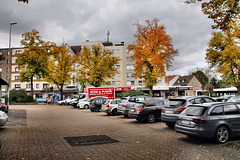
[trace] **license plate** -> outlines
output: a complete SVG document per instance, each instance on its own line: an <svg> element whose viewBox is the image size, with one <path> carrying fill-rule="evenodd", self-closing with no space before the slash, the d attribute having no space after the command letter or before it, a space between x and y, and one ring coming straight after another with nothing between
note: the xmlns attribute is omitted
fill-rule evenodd
<svg viewBox="0 0 240 160"><path fill-rule="evenodd" d="M180 124L189 125L190 125L190 121L184 120L180 120Z"/></svg>
<svg viewBox="0 0 240 160"><path fill-rule="evenodd" d="M166 114L173 114L175 112L173 111L165 111Z"/></svg>

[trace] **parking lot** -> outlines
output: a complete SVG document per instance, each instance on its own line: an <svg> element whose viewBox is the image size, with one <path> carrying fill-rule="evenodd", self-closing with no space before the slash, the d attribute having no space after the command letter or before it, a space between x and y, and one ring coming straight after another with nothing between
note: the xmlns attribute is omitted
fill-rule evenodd
<svg viewBox="0 0 240 160"><path fill-rule="evenodd" d="M92 112L88 109L77 109L70 106L44 105L16 105L10 106L9 115L9 122L4 126L0 128L0 138L2 142L2 146L0 150L0 159L65 159L116 159L192 159L240 159L240 138L235 138L224 144L217 144L213 141L208 139L200 139L192 138L176 133L174 129L169 128L164 124L160 122L152 123L144 123L121 116L107 116L106 113L98 112Z"/></svg>

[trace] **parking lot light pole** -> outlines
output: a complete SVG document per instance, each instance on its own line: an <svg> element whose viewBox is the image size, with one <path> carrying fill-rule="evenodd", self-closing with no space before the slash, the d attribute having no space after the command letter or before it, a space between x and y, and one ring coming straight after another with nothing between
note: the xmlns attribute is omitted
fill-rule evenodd
<svg viewBox="0 0 240 160"><path fill-rule="evenodd" d="M10 79L11 73L10 75L11 71L11 29L12 25L14 25L18 23L16 22L11 22L10 25L9 41L9 46L8 61L8 78L7 93L8 101L7 102L7 106L9 109L9 97L10 83Z"/></svg>

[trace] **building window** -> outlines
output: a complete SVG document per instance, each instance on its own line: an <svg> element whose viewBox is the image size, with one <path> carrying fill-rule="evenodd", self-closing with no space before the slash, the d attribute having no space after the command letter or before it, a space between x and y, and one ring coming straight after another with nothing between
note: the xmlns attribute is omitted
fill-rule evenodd
<svg viewBox="0 0 240 160"><path fill-rule="evenodd" d="M159 80L159 84L162 84L162 80Z"/></svg>
<svg viewBox="0 0 240 160"><path fill-rule="evenodd" d="M134 77L134 73L126 73L127 77L129 78L130 77Z"/></svg>
<svg viewBox="0 0 240 160"><path fill-rule="evenodd" d="M21 84L15 84L15 88L21 88Z"/></svg>
<svg viewBox="0 0 240 160"><path fill-rule="evenodd" d="M19 76L15 76L15 80L19 80Z"/></svg>
<svg viewBox="0 0 240 160"><path fill-rule="evenodd" d="M135 85L134 81L127 81L127 86L134 86Z"/></svg>
<svg viewBox="0 0 240 160"><path fill-rule="evenodd" d="M127 57L126 60L127 58L127 62L133 62L133 61L132 57Z"/></svg>
<svg viewBox="0 0 240 160"><path fill-rule="evenodd" d="M143 81L139 81L138 84L141 86L143 86Z"/></svg>
<svg viewBox="0 0 240 160"><path fill-rule="evenodd" d="M117 85L120 85L120 81L117 81Z"/></svg>
<svg viewBox="0 0 240 160"><path fill-rule="evenodd" d="M7 64L9 64L9 59L7 59Z"/></svg>
<svg viewBox="0 0 240 160"><path fill-rule="evenodd" d="M20 71L19 70L16 66L15 71L16 72Z"/></svg>
<svg viewBox="0 0 240 160"><path fill-rule="evenodd" d="M8 69L7 67L6 72L9 72L9 68Z"/></svg>
<svg viewBox="0 0 240 160"><path fill-rule="evenodd" d="M119 77L120 77L120 73L117 73L116 76Z"/></svg>
<svg viewBox="0 0 240 160"><path fill-rule="evenodd" d="M120 69L120 65L115 66L118 68L116 69Z"/></svg>
<svg viewBox="0 0 240 160"><path fill-rule="evenodd" d="M116 53L119 54L120 53L120 49L116 49Z"/></svg>
<svg viewBox="0 0 240 160"><path fill-rule="evenodd" d="M3 55L3 53L4 52L0 51L0 55Z"/></svg>
<svg viewBox="0 0 240 160"><path fill-rule="evenodd" d="M112 81L112 85L115 85L115 81Z"/></svg>
<svg viewBox="0 0 240 160"><path fill-rule="evenodd" d="M115 53L115 49L112 49L112 53Z"/></svg>
<svg viewBox="0 0 240 160"><path fill-rule="evenodd" d="M15 53L18 54L22 53L22 50L16 50Z"/></svg>
<svg viewBox="0 0 240 160"><path fill-rule="evenodd" d="M127 50L128 54L133 55L135 53L132 51L128 51Z"/></svg>
<svg viewBox="0 0 240 160"><path fill-rule="evenodd" d="M49 86L47 84L43 84L43 88L47 88Z"/></svg>
<svg viewBox="0 0 240 160"><path fill-rule="evenodd" d="M31 84L26 84L26 88L31 88Z"/></svg>
<svg viewBox="0 0 240 160"><path fill-rule="evenodd" d="M126 68L128 70L134 69L134 67L132 63L131 65L127 65Z"/></svg>
<svg viewBox="0 0 240 160"><path fill-rule="evenodd" d="M2 64L2 60L0 60L0 64Z"/></svg>
<svg viewBox="0 0 240 160"><path fill-rule="evenodd" d="M0 68L0 72L2 72L2 68Z"/></svg>
<svg viewBox="0 0 240 160"><path fill-rule="evenodd" d="M39 88L39 84L36 84L36 88Z"/></svg>
<svg viewBox="0 0 240 160"><path fill-rule="evenodd" d="M9 57L10 53L9 55L10 52L8 50L7 54Z"/></svg>

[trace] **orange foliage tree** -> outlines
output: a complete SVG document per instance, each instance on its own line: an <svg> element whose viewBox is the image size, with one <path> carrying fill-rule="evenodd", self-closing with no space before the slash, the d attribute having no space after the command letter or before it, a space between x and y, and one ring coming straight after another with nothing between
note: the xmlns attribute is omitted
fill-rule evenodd
<svg viewBox="0 0 240 160"><path fill-rule="evenodd" d="M138 23L133 24L137 26L137 32L134 36L136 39L134 43L128 46L129 52L134 52L132 57L135 61L134 69L135 73L134 74L135 78L143 78L144 81L147 88L149 88L149 93L152 97L152 90L154 85L157 84L158 79L165 76L167 70L170 68L175 56L179 55L178 54L178 50L175 50L172 44L172 40L170 36L166 34L165 27L158 25L159 19L155 19L151 21L146 19L147 26L144 26Z"/></svg>

